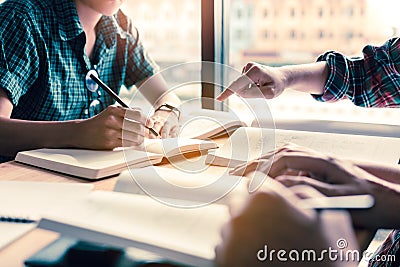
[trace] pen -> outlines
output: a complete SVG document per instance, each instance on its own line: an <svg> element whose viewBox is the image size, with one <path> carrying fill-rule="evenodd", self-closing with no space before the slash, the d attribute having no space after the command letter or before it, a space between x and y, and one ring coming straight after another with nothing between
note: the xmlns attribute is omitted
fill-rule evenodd
<svg viewBox="0 0 400 267"><path fill-rule="evenodd" d="M97 77L95 75L91 74L90 77L91 78L104 90L118 102L122 107L126 108L130 108L115 92L102 81ZM160 135L153 129L149 127L145 126L147 129L157 137Z"/></svg>
<svg viewBox="0 0 400 267"><path fill-rule="evenodd" d="M321 197L305 199L301 200L299 204L301 208L310 209L314 209L318 210L327 209L366 209L371 208L374 204L374 200L373 196L367 194L365 195L357 195L343 196L325 197Z"/></svg>

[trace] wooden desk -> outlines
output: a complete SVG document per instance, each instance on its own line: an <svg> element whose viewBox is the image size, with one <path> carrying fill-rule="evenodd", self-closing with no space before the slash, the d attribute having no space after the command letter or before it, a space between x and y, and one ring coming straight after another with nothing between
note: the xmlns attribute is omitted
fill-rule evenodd
<svg viewBox="0 0 400 267"><path fill-rule="evenodd" d="M118 175L108 178L96 181L92 181L76 178L66 175L30 166L13 161L0 164L0 181L8 180L9 181L30 181L53 182L76 183L89 183L94 185L94 190L113 190L115 184L117 180ZM0 267L20 267L24 266L23 262L28 258L50 243L58 238L59 234L41 229L35 229L8 246L0 250ZM189 158L191 161L201 157L202 153L197 152L185 154L185 158ZM218 167L211 167L211 172L218 174L222 172L226 168ZM226 141L228 137L222 137L214 140L220 145ZM172 167L167 160L163 160L159 165L166 167Z"/></svg>
<svg viewBox="0 0 400 267"><path fill-rule="evenodd" d="M77 183L89 183L93 184L96 190L112 190L116 181L117 176L102 180L92 182L49 171L33 167L12 161L6 163L0 164L0 180L29 181L60 182ZM59 234L52 232L39 229L35 229L8 246L0 250L0 266L9 267L20 267L24 266L23 261L38 251L57 238Z"/></svg>
<svg viewBox="0 0 400 267"><path fill-rule="evenodd" d="M95 190L112 190L117 180L117 176L97 181L88 181L49 171L29 166L12 161L6 163L0 164L0 180L29 181L61 182L76 183L89 183L93 184ZM23 262L28 258L50 243L58 238L59 234L41 229L35 229L8 246L0 250L0 266L11 267L20 267L24 266ZM358 237L361 245L367 241L369 243L371 232L367 236L363 234L362 238ZM221 167L212 167L212 171L218 173L222 171ZM187 157L193 158L200 157L200 153L195 153ZM162 165L166 167L171 167L165 160Z"/></svg>

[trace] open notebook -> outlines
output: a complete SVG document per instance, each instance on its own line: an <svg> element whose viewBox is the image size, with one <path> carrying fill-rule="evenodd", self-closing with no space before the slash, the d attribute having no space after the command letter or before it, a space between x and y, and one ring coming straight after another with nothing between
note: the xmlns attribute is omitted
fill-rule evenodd
<svg viewBox="0 0 400 267"><path fill-rule="evenodd" d="M277 129L275 130L260 128L242 127L233 133L229 140L218 149L208 152L205 163L220 166L225 166L234 167L238 165L260 157L274 149L288 143L293 143L298 145L307 147L320 152L344 158L374 162L384 164L398 164L400 156L400 139L391 137L366 136L358 135L328 133L300 131L284 130Z"/></svg>
<svg viewBox="0 0 400 267"><path fill-rule="evenodd" d="M41 149L19 152L16 157L16 161L38 167L87 179L98 179L118 174L129 166L131 168L138 168L147 166L158 163L165 157L170 157L193 151L205 150L218 147L214 142L201 140L178 138L170 138L168 139L149 139L145 141L145 151L141 151L130 148L120 148L108 151L98 150L72 149Z"/></svg>
<svg viewBox="0 0 400 267"><path fill-rule="evenodd" d="M77 205L64 210L63 214L58 216L44 216L37 226L40 228L55 231L67 236L78 238L83 240L102 243L118 247L133 247L152 252L172 261L183 263L192 266L214 266L214 248L219 243L221 226L229 220L229 212L227 206L215 204L193 209L176 208L162 204L147 196L112 192L94 191L86 199Z"/></svg>
<svg viewBox="0 0 400 267"><path fill-rule="evenodd" d="M39 228L55 231L67 236L93 242L119 247L132 247L151 252L168 260L190 266L208 267L215 266L215 246L220 243L221 228L230 218L228 205L213 204L196 208L178 208L163 204L147 196L114 192L94 191L87 195L81 202L64 209L62 214L43 216L38 225ZM341 238L345 238L348 242L348 248L357 248L357 242L352 231L351 216L346 212L335 209L331 211L325 210L318 213L328 238L335 244ZM355 266L357 265L346 262L344 266Z"/></svg>
<svg viewBox="0 0 400 267"><path fill-rule="evenodd" d="M43 213L49 214L62 213L64 208L71 206L73 202L78 201L92 190L93 185L89 184L75 183L57 183L13 181L0 181L0 203L3 203L0 207L0 249L18 238L35 227L35 222L40 218Z"/></svg>

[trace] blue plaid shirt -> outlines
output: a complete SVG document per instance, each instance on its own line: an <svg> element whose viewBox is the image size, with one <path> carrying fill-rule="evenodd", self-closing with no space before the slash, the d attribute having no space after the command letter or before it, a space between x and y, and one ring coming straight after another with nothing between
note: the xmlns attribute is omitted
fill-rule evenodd
<svg viewBox="0 0 400 267"><path fill-rule="evenodd" d="M99 89L94 93L87 90L85 84L85 77L88 70L96 68L101 79L118 93L122 85L130 87L154 74L157 67L144 50L137 33L130 20L120 10L116 15L109 17L103 16L96 27L97 39L91 61L84 51L86 37L79 19L75 5L73 0L6 0L0 7L0 87L6 91L13 105L11 118L36 121L59 121L89 118L115 102L107 93ZM13 158L0 156L0 163ZM97 108L93 109L93 103L98 103Z"/></svg>
<svg viewBox="0 0 400 267"><path fill-rule="evenodd" d="M103 16L98 24L96 29L97 37L92 62L88 58L84 52L86 38L73 0L9 0L0 5L0 87L5 89L14 106L11 117L15 119L53 121L80 119L87 118L95 114L89 112L89 105L93 100L98 99L103 109L114 102L110 96L100 89L95 93L89 92L85 86L85 77L88 70L96 68L101 79L118 93L122 85L129 87L147 78L155 73L156 65L145 52L140 41L136 42L136 32L130 20L120 11L112 17Z"/></svg>
<svg viewBox="0 0 400 267"><path fill-rule="evenodd" d="M326 61L330 70L330 74L326 83L323 96L313 95L319 101L333 102L342 99L350 99L354 104L364 107L400 107L400 38L393 38L380 47L368 45L363 50L364 57L354 58L349 58L340 53L334 51L330 51L320 56L317 61Z"/></svg>

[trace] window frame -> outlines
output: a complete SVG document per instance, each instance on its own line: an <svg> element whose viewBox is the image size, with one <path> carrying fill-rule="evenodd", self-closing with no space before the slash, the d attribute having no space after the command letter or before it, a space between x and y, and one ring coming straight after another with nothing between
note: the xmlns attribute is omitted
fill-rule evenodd
<svg viewBox="0 0 400 267"><path fill-rule="evenodd" d="M228 64L229 59L226 53L229 49L229 21L228 14L230 0L201 0L201 58L202 62L212 62L223 65ZM202 82L201 102L204 109L223 110L227 105L214 101L216 95L224 89L221 85L225 84L225 76L223 68L217 68L211 69L202 67L201 72L201 77L202 81L214 81L214 84Z"/></svg>

